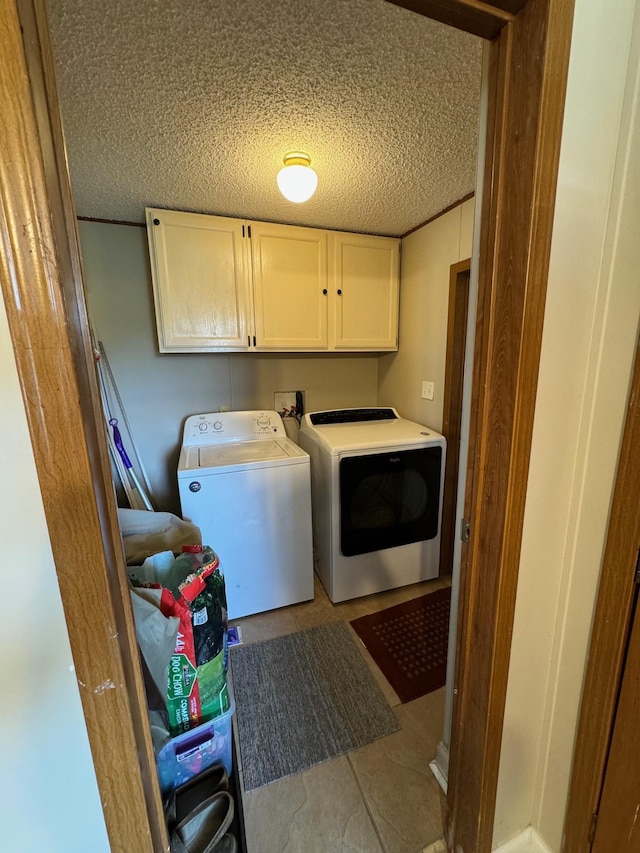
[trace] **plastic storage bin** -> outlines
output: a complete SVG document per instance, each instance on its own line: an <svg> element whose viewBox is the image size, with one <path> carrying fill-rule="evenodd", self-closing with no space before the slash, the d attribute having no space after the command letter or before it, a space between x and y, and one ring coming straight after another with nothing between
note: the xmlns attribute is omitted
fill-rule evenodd
<svg viewBox="0 0 640 853"><path fill-rule="evenodd" d="M161 791L164 795L216 763L222 763L230 776L232 769L232 718L235 708L233 693L229 684L230 707L228 711L172 739L157 755L157 766Z"/></svg>

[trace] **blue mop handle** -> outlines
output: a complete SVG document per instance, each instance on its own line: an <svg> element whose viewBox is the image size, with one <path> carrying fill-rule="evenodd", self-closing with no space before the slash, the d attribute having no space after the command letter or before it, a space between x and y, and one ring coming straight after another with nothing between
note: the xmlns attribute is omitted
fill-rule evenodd
<svg viewBox="0 0 640 853"><path fill-rule="evenodd" d="M132 464L127 454L123 444L121 434L118 427L118 420L112 417L109 421L110 426L112 426L114 443L126 468L130 470L133 468Z"/></svg>

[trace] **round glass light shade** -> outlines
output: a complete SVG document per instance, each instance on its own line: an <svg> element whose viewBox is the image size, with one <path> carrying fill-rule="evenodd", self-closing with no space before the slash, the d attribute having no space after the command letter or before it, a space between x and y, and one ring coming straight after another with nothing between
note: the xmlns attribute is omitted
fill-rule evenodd
<svg viewBox="0 0 640 853"><path fill-rule="evenodd" d="M279 172L277 176L277 183L282 195L290 201L296 203L306 202L315 192L318 182L317 173L309 166L310 158L306 155L289 155L284 158L285 166Z"/></svg>

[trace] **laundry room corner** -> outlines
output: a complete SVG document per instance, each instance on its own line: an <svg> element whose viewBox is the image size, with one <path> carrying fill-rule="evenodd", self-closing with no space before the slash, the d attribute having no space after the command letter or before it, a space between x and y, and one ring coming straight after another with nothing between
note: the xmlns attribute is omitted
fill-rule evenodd
<svg viewBox="0 0 640 853"><path fill-rule="evenodd" d="M147 238L144 227L79 220L78 224L82 253L88 304L96 338L103 343L138 446L152 485L158 508L179 514L180 506L175 475L184 421L189 415L227 410L274 410L274 394L282 390L303 389L306 410L341 406L376 405L378 393L378 353L317 354L311 353L270 353L162 354L158 352Z"/></svg>
<svg viewBox="0 0 640 853"><path fill-rule="evenodd" d="M178 356L165 356L158 353L154 323L147 240L144 227L79 221L79 230L89 311L95 336L104 346L134 435L151 482L158 509L180 514L176 474L184 418L188 415L230 406L231 392L227 353L211 359L205 355L182 354Z"/></svg>

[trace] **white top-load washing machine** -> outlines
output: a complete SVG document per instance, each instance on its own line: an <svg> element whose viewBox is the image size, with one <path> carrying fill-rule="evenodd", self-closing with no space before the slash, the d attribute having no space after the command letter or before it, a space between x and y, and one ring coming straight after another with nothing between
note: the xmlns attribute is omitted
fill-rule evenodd
<svg viewBox="0 0 640 853"><path fill-rule="evenodd" d="M274 410L214 413L189 416L185 423L177 474L182 515L201 529L203 542L218 554L225 579L229 618L234 619L313 598L313 563L311 517L310 462L308 454L286 436L282 420Z"/></svg>
<svg viewBox="0 0 640 853"><path fill-rule="evenodd" d="M313 523L316 569L330 600L337 602L434 578L439 572L440 532L446 446L445 437L424 426L401 418L394 408L372 407L308 413L304 416L299 435L299 444L311 456Z"/></svg>

